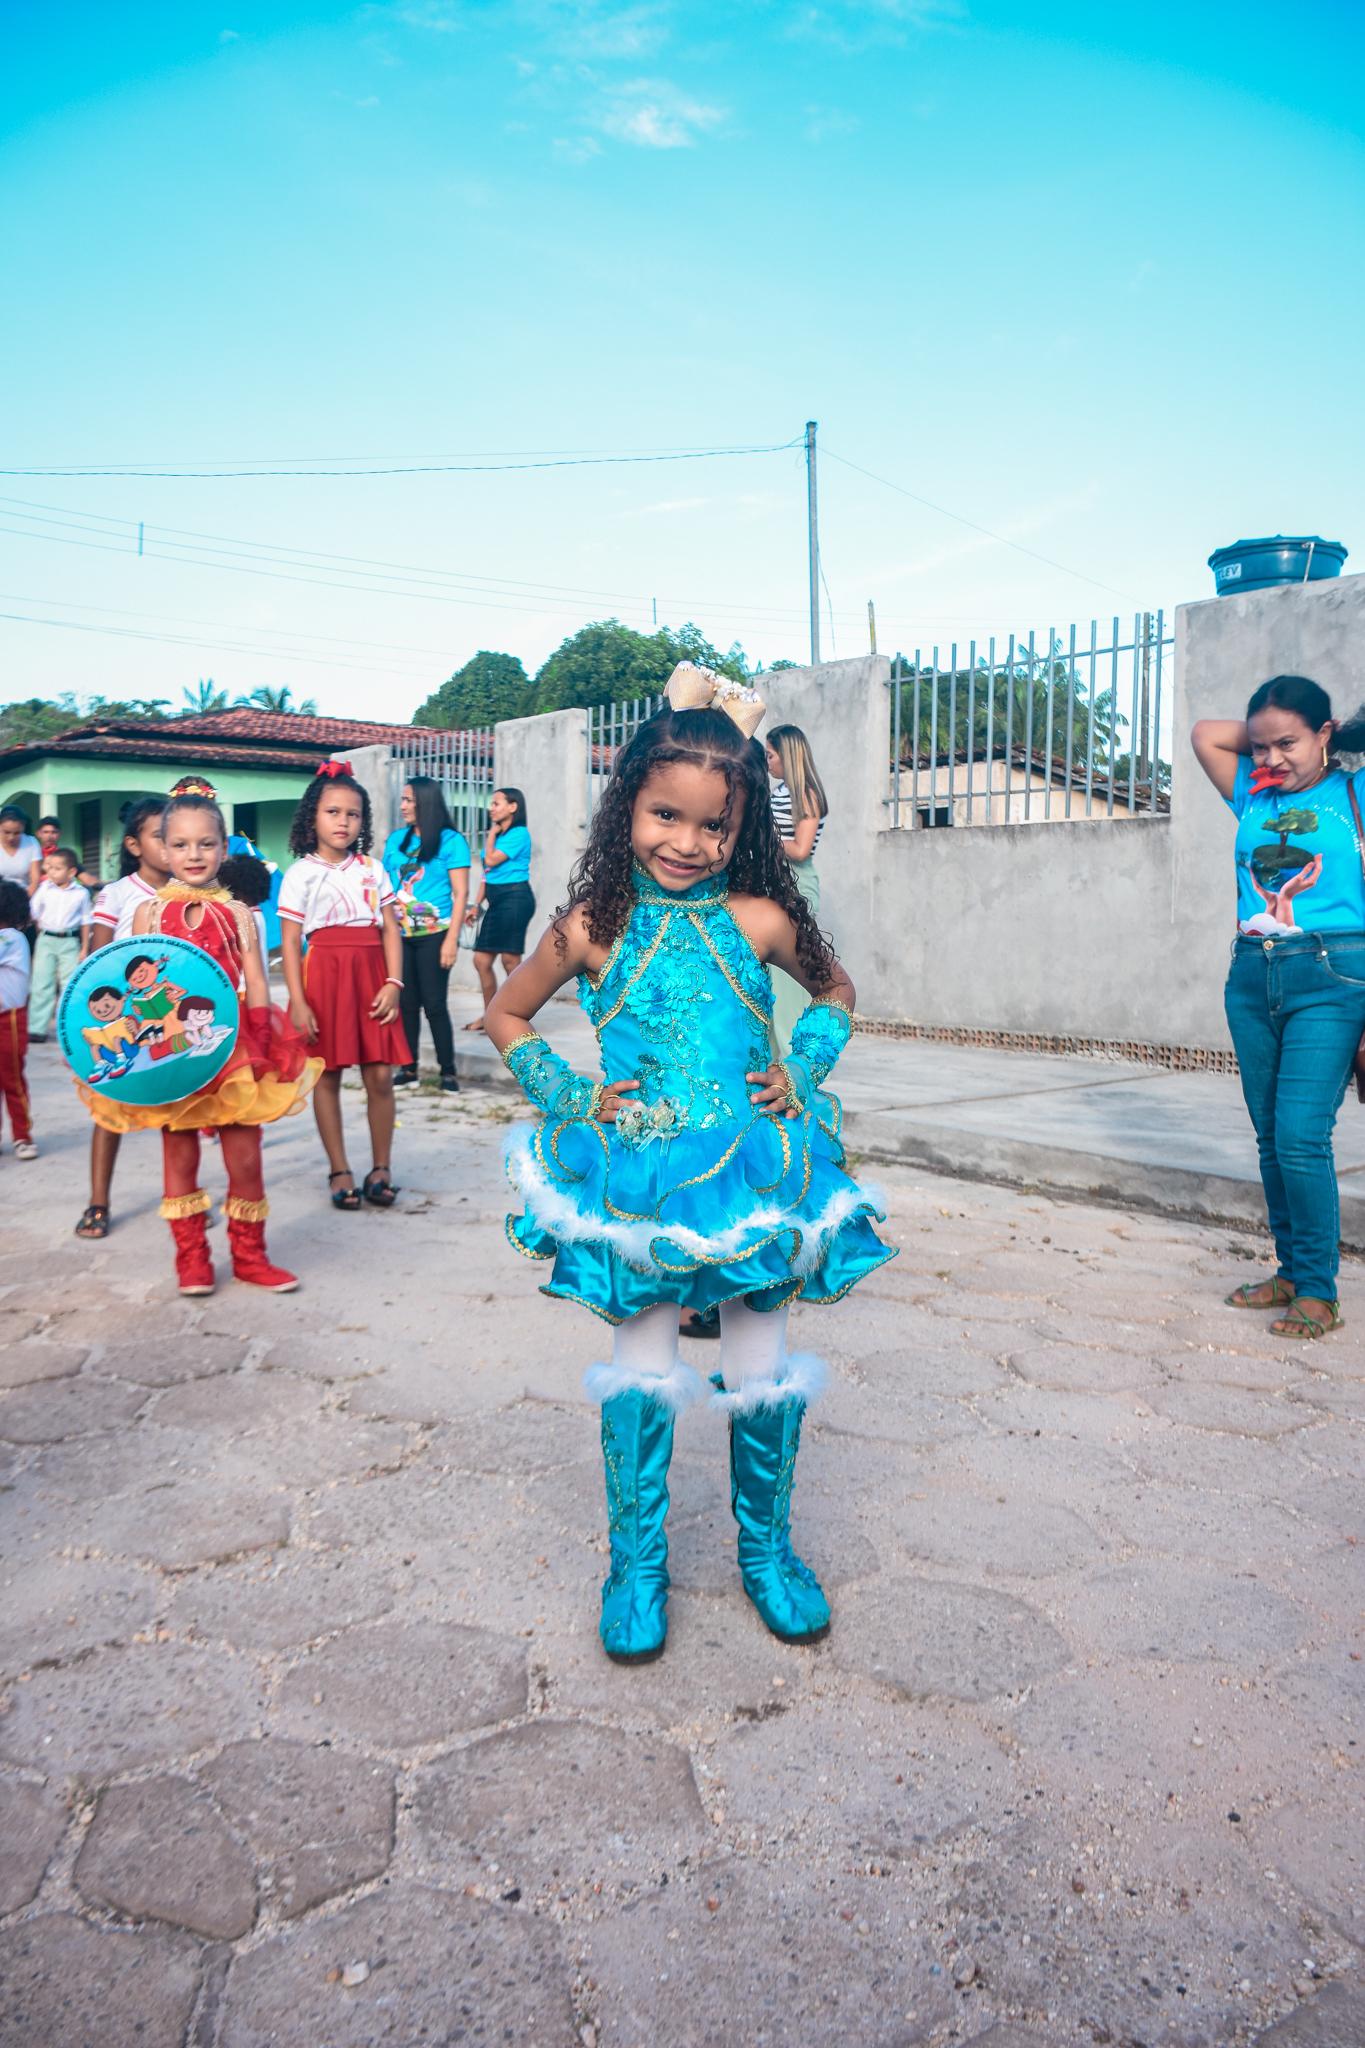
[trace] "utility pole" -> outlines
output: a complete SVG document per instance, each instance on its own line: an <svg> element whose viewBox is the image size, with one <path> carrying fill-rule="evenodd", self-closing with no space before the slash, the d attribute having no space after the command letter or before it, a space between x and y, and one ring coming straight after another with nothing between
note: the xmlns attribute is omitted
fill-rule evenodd
<svg viewBox="0 0 1365 2048"><path fill-rule="evenodd" d="M870 647L870 651L875 655L877 651L877 643L875 605L874 600L869 599L867 606Z"/></svg>
<svg viewBox="0 0 1365 2048"><path fill-rule="evenodd" d="M816 453L817 421L806 422L805 441L808 475L808 533L811 666L820 664L819 572Z"/></svg>
<svg viewBox="0 0 1365 2048"><path fill-rule="evenodd" d="M1139 780L1146 780L1153 772L1153 749L1149 751L1151 646L1154 622L1150 613L1144 613L1142 618L1141 639L1139 738L1137 775ZM1151 807L1155 810L1155 788L1151 794Z"/></svg>

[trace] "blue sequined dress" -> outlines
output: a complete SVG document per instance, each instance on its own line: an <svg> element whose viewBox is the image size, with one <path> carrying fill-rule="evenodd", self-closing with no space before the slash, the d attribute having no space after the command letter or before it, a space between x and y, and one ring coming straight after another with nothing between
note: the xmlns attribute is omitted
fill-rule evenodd
<svg viewBox="0 0 1365 2048"><path fill-rule="evenodd" d="M884 1216L877 1197L844 1174L840 1104L831 1094L813 1094L798 1119L779 1119L754 1111L747 1074L769 1066L770 976L729 912L725 877L708 878L683 894L664 892L637 868L635 907L600 976L579 978L579 998L596 1031L605 1080L636 1078L641 1084L628 1115L609 1127L584 1114L547 1114L509 1146L508 1172L526 1207L506 1224L512 1245L531 1258L555 1261L545 1293L580 1302L613 1324L664 1301L702 1310L742 1295L758 1310L776 1309L791 1301L835 1302L868 1273L894 1256L871 1227Z"/></svg>

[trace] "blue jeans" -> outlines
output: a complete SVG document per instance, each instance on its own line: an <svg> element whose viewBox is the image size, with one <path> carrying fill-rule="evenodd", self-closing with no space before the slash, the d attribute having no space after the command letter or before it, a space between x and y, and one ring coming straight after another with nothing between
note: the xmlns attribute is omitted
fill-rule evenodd
<svg viewBox="0 0 1365 2048"><path fill-rule="evenodd" d="M1358 1042L1365 1029L1365 932L1296 934L1272 940L1238 937L1224 994L1227 1019L1240 1064L1243 1094L1257 1136L1261 1176L1281 1275L1302 1296L1335 1301L1339 1253L1339 1201L1331 1138Z"/></svg>

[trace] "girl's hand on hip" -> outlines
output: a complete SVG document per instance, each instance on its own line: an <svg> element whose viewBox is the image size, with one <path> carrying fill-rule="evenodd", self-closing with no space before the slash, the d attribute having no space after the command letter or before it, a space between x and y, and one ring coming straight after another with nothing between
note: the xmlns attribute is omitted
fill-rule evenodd
<svg viewBox="0 0 1365 2048"><path fill-rule="evenodd" d="M378 991L369 1013L374 1021L384 1024L392 1023L398 1015L400 990L391 983L387 983Z"/></svg>
<svg viewBox="0 0 1365 2048"><path fill-rule="evenodd" d="M757 1087L757 1091L750 1099L761 1114L796 1118L800 1113L797 1106L789 1104L790 1084L786 1071L780 1063L774 1061L766 1070L747 1074L746 1080Z"/></svg>
<svg viewBox="0 0 1365 2048"><path fill-rule="evenodd" d="M294 1028L310 1042L315 1041L319 1034L318 1021L310 1006L304 1000L291 1000L289 1007L290 1021Z"/></svg>
<svg viewBox="0 0 1365 2048"><path fill-rule="evenodd" d="M632 1078L611 1083L604 1089L596 1111L596 1119L606 1126L614 1123L622 1106L622 1098L639 1088L640 1083Z"/></svg>

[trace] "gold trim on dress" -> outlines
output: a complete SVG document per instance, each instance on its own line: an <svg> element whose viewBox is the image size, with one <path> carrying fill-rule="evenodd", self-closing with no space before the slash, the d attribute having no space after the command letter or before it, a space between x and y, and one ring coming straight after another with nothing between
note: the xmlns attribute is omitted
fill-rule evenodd
<svg viewBox="0 0 1365 2048"><path fill-rule="evenodd" d="M626 998L652 962L669 928L675 913L668 910L660 920L659 928L613 1006L594 1026L599 1037L609 1023L613 1021L625 1005Z"/></svg>
<svg viewBox="0 0 1365 2048"><path fill-rule="evenodd" d="M699 934L733 992L743 1005L763 1027L766 1032L771 1027L771 1010L765 1014L750 998L740 986L696 914L690 912L686 915ZM769 989L771 995L771 979L764 964L760 960L759 965L767 976ZM730 922L738 932L739 928L731 917Z"/></svg>

